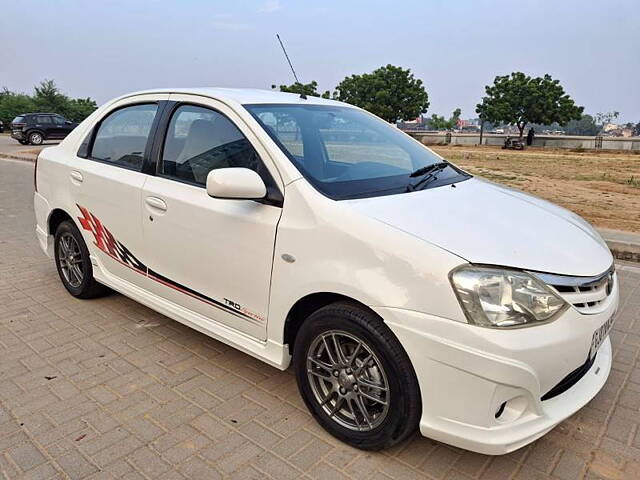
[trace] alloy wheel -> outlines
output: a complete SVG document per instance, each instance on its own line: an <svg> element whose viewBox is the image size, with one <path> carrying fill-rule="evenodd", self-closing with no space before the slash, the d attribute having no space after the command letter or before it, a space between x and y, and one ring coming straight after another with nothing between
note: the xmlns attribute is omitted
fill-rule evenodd
<svg viewBox="0 0 640 480"><path fill-rule="evenodd" d="M364 432L373 430L383 422L389 410L390 394L387 376L380 361L371 348L366 342L347 332L338 330L331 330L316 337L309 348L307 358L307 377L315 398L326 414L334 421L347 429Z"/></svg>
<svg viewBox="0 0 640 480"><path fill-rule="evenodd" d="M37 145L41 144L43 142L43 138L41 134L37 133L34 133L30 135L30 141L32 144Z"/></svg>
<svg viewBox="0 0 640 480"><path fill-rule="evenodd" d="M58 260L62 272L65 279L71 287L77 288L81 285L84 278L84 271L81 252L77 240L69 233L65 233L60 236L58 244Z"/></svg>

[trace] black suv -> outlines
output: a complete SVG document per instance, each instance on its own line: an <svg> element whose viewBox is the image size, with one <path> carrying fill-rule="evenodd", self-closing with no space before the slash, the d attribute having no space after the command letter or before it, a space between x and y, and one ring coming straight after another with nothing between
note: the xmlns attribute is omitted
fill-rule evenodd
<svg viewBox="0 0 640 480"><path fill-rule="evenodd" d="M63 117L57 114L49 113L28 113L16 117L10 124L11 137L17 140L22 144L27 144L40 145L46 140L63 139L79 124L67 120Z"/></svg>

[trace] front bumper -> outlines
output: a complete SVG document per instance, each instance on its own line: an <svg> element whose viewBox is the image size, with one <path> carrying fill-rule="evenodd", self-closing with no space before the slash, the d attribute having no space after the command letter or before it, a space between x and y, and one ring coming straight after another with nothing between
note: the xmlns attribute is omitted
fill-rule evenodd
<svg viewBox="0 0 640 480"><path fill-rule="evenodd" d="M618 285L616 280L612 292L599 314L583 315L571 307L558 319L548 324L523 329L503 330L482 328L413 311L383 307L375 308L403 345L413 364L421 390L423 410L419 428L423 435L452 445L485 454L504 454L517 449L540 437L581 408L597 394L609 375L612 359L610 338L604 341L588 371L565 392L544 401L540 398L584 363L588 356L593 332L615 313L618 303Z"/></svg>

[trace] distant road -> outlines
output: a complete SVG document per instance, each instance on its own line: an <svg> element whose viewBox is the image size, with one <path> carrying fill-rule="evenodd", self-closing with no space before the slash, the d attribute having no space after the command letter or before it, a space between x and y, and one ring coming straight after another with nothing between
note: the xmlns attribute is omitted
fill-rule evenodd
<svg viewBox="0 0 640 480"><path fill-rule="evenodd" d="M6 134L0 134L0 153L15 153L21 150L26 150L38 148L38 147L30 145L22 145L17 141ZM60 142L54 141L49 142L45 142L45 146L55 145Z"/></svg>

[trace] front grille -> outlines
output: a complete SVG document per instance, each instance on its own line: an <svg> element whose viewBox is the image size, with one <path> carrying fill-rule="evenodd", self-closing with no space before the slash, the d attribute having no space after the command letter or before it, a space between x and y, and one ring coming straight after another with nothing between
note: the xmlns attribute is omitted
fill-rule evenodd
<svg viewBox="0 0 640 480"><path fill-rule="evenodd" d="M574 306L580 313L587 314L593 314L601 312L604 308L603 304L612 292L615 279L615 270L613 265L609 270L600 275L592 277L580 277L559 275L531 272L547 284L555 289L562 298L568 303Z"/></svg>

